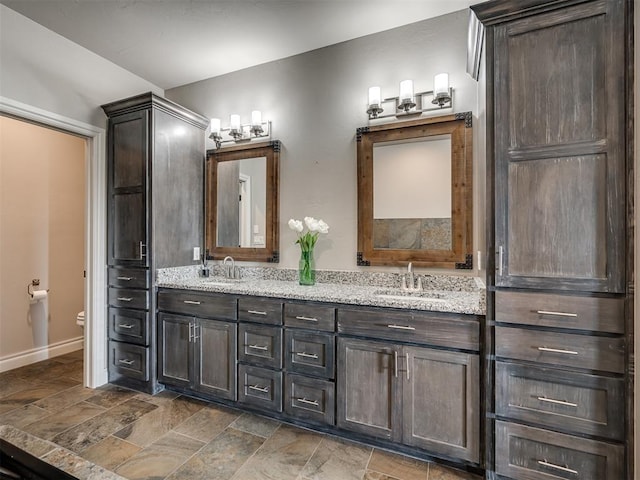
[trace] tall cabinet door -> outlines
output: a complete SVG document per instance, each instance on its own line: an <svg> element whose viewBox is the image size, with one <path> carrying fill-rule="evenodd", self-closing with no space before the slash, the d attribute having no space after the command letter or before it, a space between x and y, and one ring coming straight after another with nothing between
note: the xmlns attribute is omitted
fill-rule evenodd
<svg viewBox="0 0 640 480"><path fill-rule="evenodd" d="M149 112L145 110L122 115L111 118L110 128L108 186L108 193L110 197L108 212L108 265L119 265L145 267L149 266L147 253L148 237L147 206L148 196L147 192L149 151Z"/></svg>
<svg viewBox="0 0 640 480"><path fill-rule="evenodd" d="M342 338L338 338L338 371L344 373L338 377L337 398L337 424L341 428L395 441L400 441L401 433L401 415L402 401L399 380L398 350L388 343Z"/></svg>
<svg viewBox="0 0 640 480"><path fill-rule="evenodd" d="M199 319L195 326L194 338L196 346L195 355L195 366L196 374L194 380L195 388L200 391L221 398L236 400L236 373L237 323Z"/></svg>
<svg viewBox="0 0 640 480"><path fill-rule="evenodd" d="M425 449L429 451L473 462L479 462L479 428L480 412L479 355L415 347L404 347L401 357L406 363L406 367L402 369L403 383L403 443Z"/></svg>
<svg viewBox="0 0 640 480"><path fill-rule="evenodd" d="M158 315L159 341L158 357L158 375L161 382L172 385L189 388L191 384L192 372L192 357L193 317L169 314L160 311Z"/></svg>
<svg viewBox="0 0 640 480"><path fill-rule="evenodd" d="M624 64L624 24L622 0L608 0L587 3L495 26L495 76L494 80L495 130L496 285L502 287L524 287L623 293L625 238L625 133L624 76L618 67Z"/></svg>

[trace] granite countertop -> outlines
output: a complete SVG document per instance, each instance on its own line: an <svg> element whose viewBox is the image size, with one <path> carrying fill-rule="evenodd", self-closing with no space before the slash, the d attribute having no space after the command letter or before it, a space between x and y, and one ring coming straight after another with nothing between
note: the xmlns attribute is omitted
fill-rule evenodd
<svg viewBox="0 0 640 480"><path fill-rule="evenodd" d="M100 466L86 460L72 452L61 447L49 441L41 439L10 425L0 425L0 439L5 441L56 468L81 480L127 480L122 477Z"/></svg>
<svg viewBox="0 0 640 480"><path fill-rule="evenodd" d="M425 311L446 312L475 315L486 315L486 299L485 288L481 281L466 282L464 288L450 282L424 282L427 286L423 291L405 291L399 288L386 285L370 285L338 283L317 283L312 286L301 286L297 281L256 278L247 278L239 280L226 279L222 276L214 276L206 278L174 275L161 275L158 279L158 287L184 289L214 292L335 303L339 304L401 308Z"/></svg>

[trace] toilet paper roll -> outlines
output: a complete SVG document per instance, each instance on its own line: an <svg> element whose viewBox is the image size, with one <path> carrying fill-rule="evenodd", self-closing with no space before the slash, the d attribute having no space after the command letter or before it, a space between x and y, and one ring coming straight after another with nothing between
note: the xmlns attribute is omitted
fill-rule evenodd
<svg viewBox="0 0 640 480"><path fill-rule="evenodd" d="M47 298L48 294L47 290L34 290L32 294L32 301L35 302L43 300Z"/></svg>

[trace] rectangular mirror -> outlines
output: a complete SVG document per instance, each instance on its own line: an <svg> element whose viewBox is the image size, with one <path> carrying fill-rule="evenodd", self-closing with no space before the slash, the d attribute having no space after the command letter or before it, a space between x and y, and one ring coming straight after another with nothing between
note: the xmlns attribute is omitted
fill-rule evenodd
<svg viewBox="0 0 640 480"><path fill-rule="evenodd" d="M472 268L472 140L471 113L466 113L363 128L358 130L358 265L394 265L412 262L416 265L446 268Z"/></svg>
<svg viewBox="0 0 640 480"><path fill-rule="evenodd" d="M206 179L206 236L205 243L209 259L221 259L228 255L238 260L278 262L278 208L279 158L280 142L274 141L269 143L243 144L221 150L211 150L207 152Z"/></svg>

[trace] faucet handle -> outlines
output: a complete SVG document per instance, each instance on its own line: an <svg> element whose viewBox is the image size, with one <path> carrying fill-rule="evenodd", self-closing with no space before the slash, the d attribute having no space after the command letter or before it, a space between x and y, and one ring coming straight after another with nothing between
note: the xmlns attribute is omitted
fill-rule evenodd
<svg viewBox="0 0 640 480"><path fill-rule="evenodd" d="M401 288L402 290L406 290L408 289L407 284L407 279L406 275L402 275L401 280Z"/></svg>
<svg viewBox="0 0 640 480"><path fill-rule="evenodd" d="M422 291L423 289L422 277L420 276L419 275L417 281L417 285L416 289Z"/></svg>

